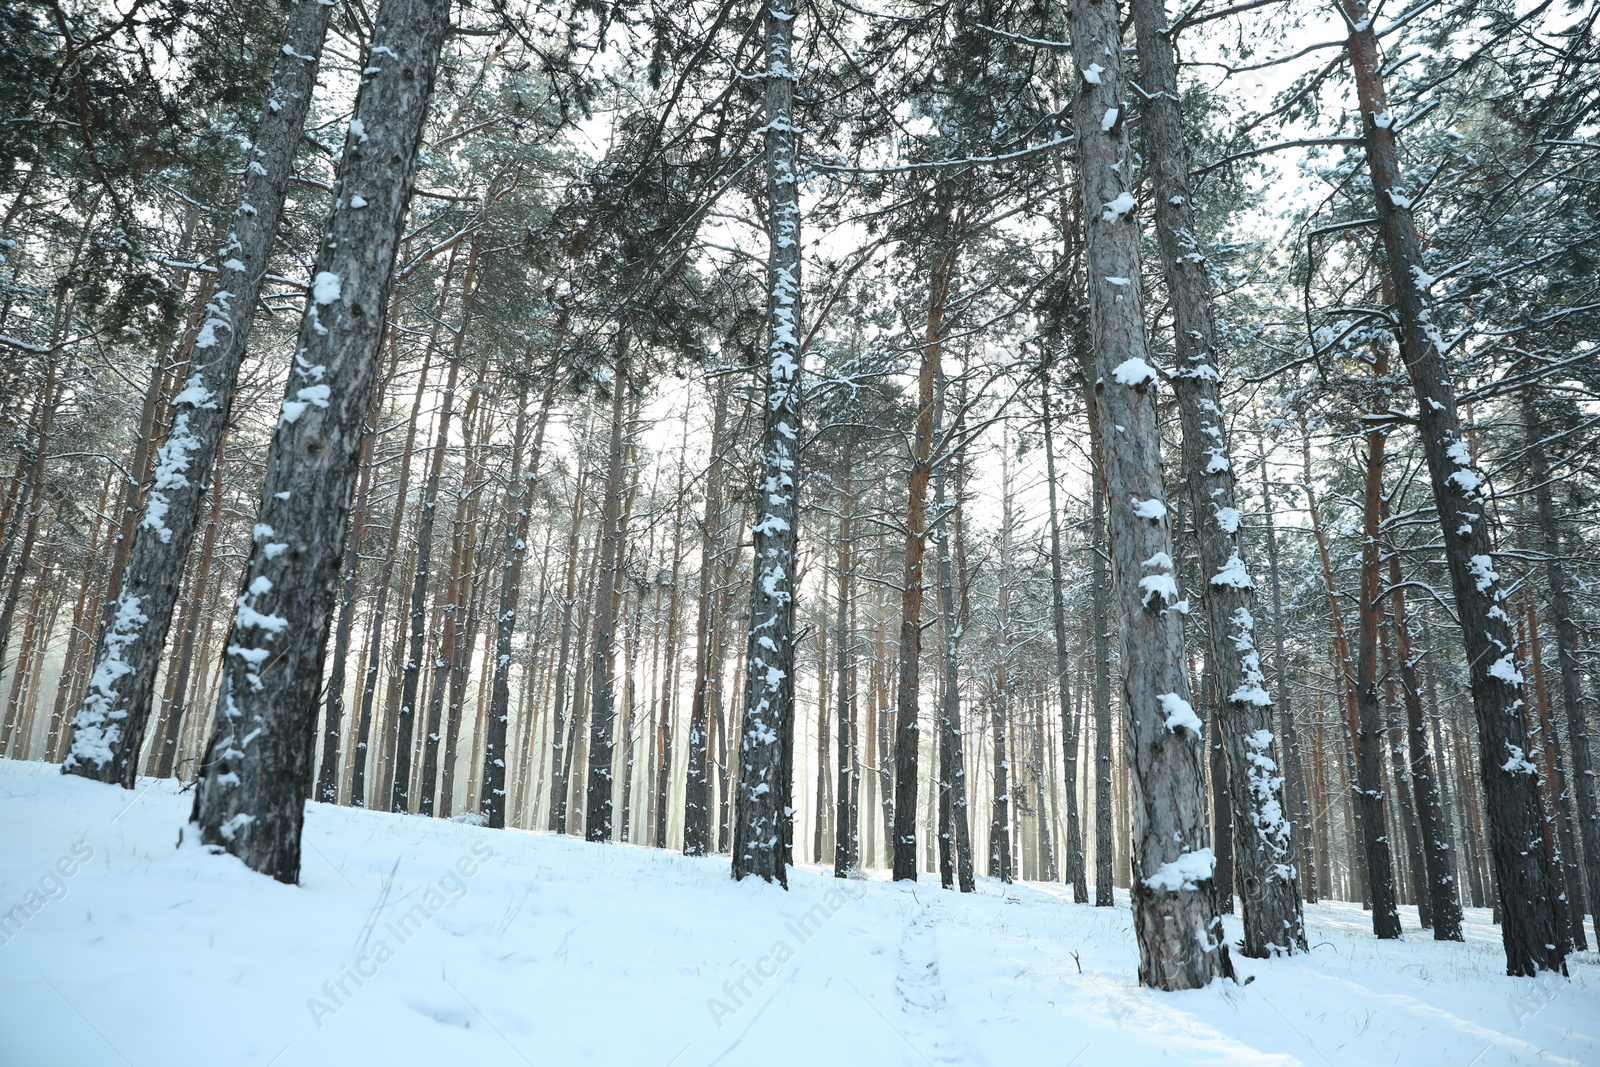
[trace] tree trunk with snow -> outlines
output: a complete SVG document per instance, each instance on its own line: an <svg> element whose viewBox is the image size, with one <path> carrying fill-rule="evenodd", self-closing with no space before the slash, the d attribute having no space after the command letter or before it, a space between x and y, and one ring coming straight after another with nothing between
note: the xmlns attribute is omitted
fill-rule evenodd
<svg viewBox="0 0 1600 1067"><path fill-rule="evenodd" d="M450 0L384 0L376 12L374 32L344 148L331 216L313 270L313 287L302 318L281 416L266 458L266 476L236 610L227 640L219 701L197 788L192 818L204 843L233 853L251 867L290 884L298 880L304 803L311 786L312 746L325 650L367 407L383 332L396 250L410 195L439 54L450 20Z"/></svg>
<svg viewBox="0 0 1600 1067"><path fill-rule="evenodd" d="M1550 486L1551 473L1540 431L1540 422L1531 393L1523 393L1522 412L1538 517L1541 546L1544 553L1550 611L1555 630L1558 665L1572 757L1572 773L1583 861L1584 875L1596 938L1600 940L1600 845L1600 807L1597 803L1595 781L1579 663L1580 638L1573 616L1565 551Z"/></svg>
<svg viewBox="0 0 1600 1067"><path fill-rule="evenodd" d="M797 553L799 432L801 425L800 275L801 263L797 130L793 108L796 74L790 66L796 5L793 0L770 0L767 8L765 94L765 149L769 247L768 276L768 339L762 433L755 495L754 556L743 714L738 755L736 808L733 814L732 868L735 879L753 875L787 886L785 856L788 796L784 755L793 726L795 670L794 600Z"/></svg>
<svg viewBox="0 0 1600 1067"><path fill-rule="evenodd" d="M1444 343L1433 323L1421 246L1399 164L1398 141L1383 82L1383 59L1365 0L1344 0L1343 10L1351 28L1347 46L1355 81L1379 224L1400 323L1401 349L1418 401L1418 435L1425 452L1470 673L1470 686L1479 735L1480 769L1491 831L1489 845L1502 912L1502 937L1510 976L1565 970L1565 958L1553 889L1544 877L1545 849L1540 836L1541 810L1536 769L1527 758L1530 742L1521 709L1526 706L1523 679L1515 664L1513 634L1493 560L1484 492L1461 429Z"/></svg>
<svg viewBox="0 0 1600 1067"><path fill-rule="evenodd" d="M1210 849L1198 719L1190 707L1179 601L1162 476L1154 371L1148 361L1131 160L1127 145L1120 28L1115 0L1073 0L1069 7L1072 53L1081 80L1073 111L1083 195L1090 310L1098 374L1093 386L1103 444L1100 457L1108 502L1113 587L1120 617L1127 748L1134 793L1132 891L1141 983L1166 990L1197 988L1232 972L1221 924L1212 901L1213 854Z"/></svg>
<svg viewBox="0 0 1600 1067"><path fill-rule="evenodd" d="M1272 703L1256 646L1253 583L1243 560L1232 462L1224 430L1211 281L1195 233L1184 125L1179 102L1176 63L1164 0L1131 0L1138 45L1143 145L1152 178L1155 223L1174 320L1177 362L1168 375L1181 413L1183 471L1199 549L1203 593L1218 702L1210 719L1218 725L1226 756L1234 838L1235 885L1244 907L1244 955L1255 958L1306 950L1291 826L1276 762Z"/></svg>
<svg viewBox="0 0 1600 1067"><path fill-rule="evenodd" d="M232 229L217 255L217 274L184 388L173 400L174 419L160 451L110 622L100 639L89 689L73 723L73 737L63 770L101 781L133 786L157 673L188 556L203 509L206 486L230 412L236 382L271 253L330 18L331 6L318 2L292 4L267 97L243 177Z"/></svg>

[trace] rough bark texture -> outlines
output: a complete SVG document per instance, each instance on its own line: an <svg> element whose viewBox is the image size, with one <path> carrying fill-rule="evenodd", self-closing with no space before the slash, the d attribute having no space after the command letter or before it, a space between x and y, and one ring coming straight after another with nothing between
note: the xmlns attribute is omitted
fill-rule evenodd
<svg viewBox="0 0 1600 1067"><path fill-rule="evenodd" d="M793 728L795 657L793 594L797 559L798 435L801 427L800 272L800 220L797 180L798 150L793 105L796 76L790 65L796 4L791 0L771 0L767 7L765 93L765 146L769 247L768 278L768 337L762 434L755 496L754 575L751 590L744 701L738 754L736 810L733 814L732 873L737 880L752 875L787 886L786 853L788 786L785 764L786 740Z"/></svg>
<svg viewBox="0 0 1600 1067"><path fill-rule="evenodd" d="M1182 463L1200 555L1203 595L1218 698L1214 716L1226 754L1234 838L1235 886L1244 907L1244 955L1254 958L1306 950L1291 826L1275 756L1273 709L1255 640L1255 596L1240 542L1233 467L1224 429L1211 281L1195 234L1188 157L1179 102L1176 63L1163 0L1131 0L1138 41L1144 148L1152 183L1156 228L1173 315L1178 365L1169 373L1182 423Z"/></svg>
<svg viewBox="0 0 1600 1067"><path fill-rule="evenodd" d="M133 787L158 669L188 557L203 511L206 487L229 416L238 375L271 254L330 19L331 7L314 1L292 4L267 97L242 180L231 231L217 254L217 274L184 388L173 400L173 421L161 447L110 620L100 639L88 691L76 717L64 771Z"/></svg>
<svg viewBox="0 0 1600 1067"><path fill-rule="evenodd" d="M1557 657L1572 756L1572 770L1586 887L1593 916L1596 939L1600 943L1600 904L1593 903L1600 894L1600 807L1596 800L1595 781L1577 652L1581 643L1573 617L1561 532L1550 488L1551 472L1539 431L1540 423L1530 395L1524 394L1523 409L1531 472L1533 477L1542 548L1545 554L1549 604L1557 641Z"/></svg>
<svg viewBox="0 0 1600 1067"><path fill-rule="evenodd" d="M335 202L313 270L313 289L301 323L281 417L266 458L266 476L236 612L227 641L218 705L200 776L192 815L204 843L227 850L255 869L289 883L298 881L304 802L311 785L312 745L326 643L369 395L382 336L395 255L406 211L439 53L450 19L450 0L385 0L379 8L335 190Z"/></svg>
<svg viewBox="0 0 1600 1067"><path fill-rule="evenodd" d="M1093 668L1092 690L1095 726L1096 868L1094 905L1098 907L1114 907L1114 831L1113 827L1109 628L1111 624L1105 531L1105 497L1099 462L1096 458L1092 475L1090 521L1091 616ZM1092 456L1098 456L1101 450L1099 425L1092 389L1085 389ZM1085 367L1089 382L1093 380L1092 366Z"/></svg>
<svg viewBox="0 0 1600 1067"><path fill-rule="evenodd" d="M1069 7L1072 53L1081 80L1073 114L1083 198L1091 318L1098 373L1093 392L1102 431L1101 459L1108 503L1113 586L1121 627L1126 746L1134 791L1133 816L1132 896L1142 984L1166 990L1199 988L1232 971L1210 888L1214 858L1206 843L1209 835L1197 719L1189 706L1181 620L1162 476L1154 372L1149 366L1130 158L1127 146L1120 32L1115 0L1075 0Z"/></svg>
<svg viewBox="0 0 1600 1067"><path fill-rule="evenodd" d="M1489 845L1502 912L1501 928L1509 975L1523 977L1566 968L1553 888L1545 879L1537 772L1527 757L1530 745L1522 710L1526 706L1521 675L1516 669L1511 624L1501 605L1504 596L1494 566L1481 475L1476 472L1460 424L1442 339L1432 321L1421 247L1399 164L1398 143L1386 99L1381 52L1364 0L1345 0L1344 9L1352 30L1346 43L1353 68L1380 230L1400 323L1401 349L1418 401L1418 433L1426 457L1470 673L1470 686L1479 735L1480 770L1491 832Z"/></svg>

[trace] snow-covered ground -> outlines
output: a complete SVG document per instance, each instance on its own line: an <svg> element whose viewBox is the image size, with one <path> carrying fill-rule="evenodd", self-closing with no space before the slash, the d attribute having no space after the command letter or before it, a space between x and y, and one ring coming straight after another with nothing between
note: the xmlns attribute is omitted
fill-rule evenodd
<svg viewBox="0 0 1600 1067"><path fill-rule="evenodd" d="M1407 941L1377 943L1358 905L1308 907L1312 954L1291 960L1236 962L1254 982L1171 996L1140 989L1127 911L1076 906L1060 885L983 883L972 897L875 880L841 882L811 868L794 871L791 892L730 880L725 857L691 860L671 853L312 804L301 887L284 886L194 846L175 847L190 804L172 782L147 780L134 793L62 776L50 765L0 761L0 1060L7 1067L195 1062L244 1067L274 1064L687 1067L711 1064L1080 1064L1207 1063L1403 1064L1600 1063L1600 969L1593 951L1575 959L1570 980L1516 981L1505 977L1497 933L1485 912L1469 912L1466 944L1435 944L1407 913Z"/></svg>

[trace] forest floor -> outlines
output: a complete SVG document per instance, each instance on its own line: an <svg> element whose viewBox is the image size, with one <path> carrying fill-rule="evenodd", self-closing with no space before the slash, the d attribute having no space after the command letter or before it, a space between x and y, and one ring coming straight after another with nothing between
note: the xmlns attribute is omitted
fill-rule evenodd
<svg viewBox="0 0 1600 1067"><path fill-rule="evenodd" d="M52 765L0 762L0 958L0 1063L12 1067L199 1062L235 1067L428 1064L687 1067L715 1064L1031 1064L1405 1064L1600 1063L1600 963L1593 951L1574 958L1571 980L1509 980L1487 911L1469 911L1466 944L1433 943L1407 910L1404 942L1376 942L1360 906L1334 903L1306 908L1313 952L1297 959L1235 962L1254 982L1167 996L1139 988L1128 911L1073 905L1066 886L982 880L973 896L875 879L841 882L812 867L793 870L790 891L730 880L725 860L320 805L309 807L301 886L284 886L192 844L175 847L191 801L173 781L143 780L133 793L61 775Z"/></svg>

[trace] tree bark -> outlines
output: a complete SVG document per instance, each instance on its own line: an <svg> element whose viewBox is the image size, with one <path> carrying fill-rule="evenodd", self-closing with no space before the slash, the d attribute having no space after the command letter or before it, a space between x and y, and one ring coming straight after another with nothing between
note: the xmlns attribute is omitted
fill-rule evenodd
<svg viewBox="0 0 1600 1067"><path fill-rule="evenodd" d="M1093 389L1102 431L1102 464L1108 500L1112 577L1119 611L1128 757L1134 789L1132 892L1141 984L1168 990L1198 988L1232 972L1221 924L1212 902L1211 881L1215 858L1205 843L1209 835L1197 720L1187 700L1189 690L1162 475L1154 373L1148 362L1131 159L1127 144L1120 30L1115 0L1076 0L1068 7L1072 53L1081 80L1073 110L1083 200L1091 319L1098 373Z"/></svg>
<svg viewBox="0 0 1600 1067"><path fill-rule="evenodd" d="M611 389L611 415L607 470L601 516L598 581L594 601L595 622L590 653L591 689L587 777L585 800L585 838L590 841L611 841L613 833L613 770L616 720L615 697L614 640L621 599L619 574L623 557L622 526L626 400L628 389L628 339L619 335Z"/></svg>
<svg viewBox="0 0 1600 1067"><path fill-rule="evenodd" d="M721 472L727 422L727 391L719 382L714 388L713 411L702 518L696 633L696 664L687 741L683 853L690 856L704 855L711 849L711 816L709 711L720 665L716 634L717 578L723 517Z"/></svg>
<svg viewBox="0 0 1600 1067"><path fill-rule="evenodd" d="M1235 885L1244 907L1244 956L1258 958L1306 950L1292 829L1275 758L1273 709L1255 640L1255 598L1239 535L1240 521L1232 462L1224 430L1211 283L1195 232L1188 157L1178 93L1177 68L1164 0L1129 0L1137 30L1142 108L1142 142L1151 175L1156 228L1173 315L1178 365L1169 374L1182 423L1182 463L1200 555L1204 606L1218 701L1214 713L1225 750L1234 842Z"/></svg>
<svg viewBox="0 0 1600 1067"><path fill-rule="evenodd" d="M1540 836L1540 802L1537 772L1527 757L1530 741L1521 710L1526 704L1521 675L1515 668L1514 639L1493 560L1482 482L1463 438L1443 343L1432 321L1420 242L1399 165L1398 141L1385 93L1381 52L1365 0L1342 0L1351 30L1347 46L1354 74L1378 219L1400 324L1401 349L1418 401L1418 429L1429 469L1464 644L1479 735L1480 771L1491 825L1490 846L1497 890L1503 911L1502 934L1509 975L1518 977L1566 969L1553 889L1543 875L1545 848Z"/></svg>
<svg viewBox="0 0 1600 1067"><path fill-rule="evenodd" d="M803 354L800 344L801 280L800 216L798 194L798 132L793 109L796 75L790 64L797 5L791 0L768 0L766 30L765 149L769 247L768 274L768 335L765 398L753 534L754 561L732 850L732 874L737 880L752 875L788 886L785 862L788 797L784 755L793 726L795 669L794 601L797 552L798 435L801 427L801 381Z"/></svg>
<svg viewBox="0 0 1600 1067"><path fill-rule="evenodd" d="M450 19L450 0L386 0L380 5L335 190L335 202L313 270L313 289L302 320L281 418L267 455L265 482L224 662L221 691L191 816L204 843L233 853L251 867L287 883L298 882L304 803L311 786L312 745L325 648L369 396L382 337L395 256L411 190L439 53Z"/></svg>
<svg viewBox="0 0 1600 1067"><path fill-rule="evenodd" d="M1539 436L1540 422L1531 393L1523 393L1522 410L1546 572L1550 610L1555 630L1558 665L1572 757L1572 768L1587 897L1591 905L1596 939L1600 943L1600 904L1593 903L1600 894L1600 807L1596 800L1595 780L1577 652L1580 646L1577 628L1574 621L1561 532L1551 492L1551 473L1543 442ZM1584 901L1575 902L1582 909Z"/></svg>
<svg viewBox="0 0 1600 1067"><path fill-rule="evenodd" d="M217 273L184 388L173 400L174 417L157 462L108 626L100 636L89 690L74 719L71 747L63 766L66 772L133 788L157 674L190 549L203 512L206 476L214 467L283 208L331 14L331 6L314 2L292 4L235 209L233 227L217 254Z"/></svg>
<svg viewBox="0 0 1600 1067"><path fill-rule="evenodd" d="M956 577L950 548L955 521L946 499L947 462L940 462L934 475L935 514L939 516L937 569L940 618L943 630L942 683L939 712L940 773L939 792L941 834L941 868L941 883L948 888L952 880L945 877L948 856L951 876L961 893L975 892L975 886L958 670L960 641L964 628L958 616L956 602ZM935 424L942 428L945 384L941 379L937 384ZM959 499L952 507L960 508Z"/></svg>

